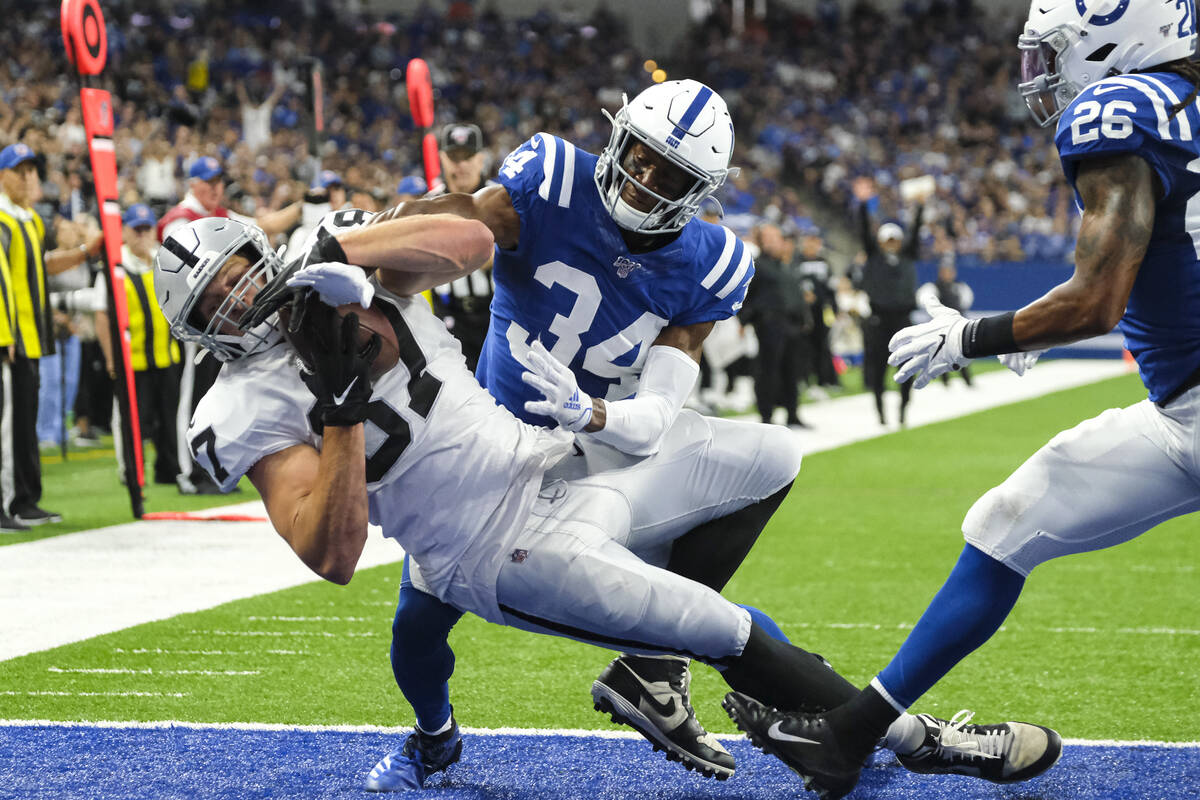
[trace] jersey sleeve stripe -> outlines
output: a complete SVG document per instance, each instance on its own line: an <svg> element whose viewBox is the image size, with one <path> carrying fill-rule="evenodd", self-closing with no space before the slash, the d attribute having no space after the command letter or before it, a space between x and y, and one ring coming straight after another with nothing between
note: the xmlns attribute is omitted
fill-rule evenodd
<svg viewBox="0 0 1200 800"><path fill-rule="evenodd" d="M749 267L751 260L749 248L743 247L741 258L733 275L721 290L717 292L717 297L722 300L729 295L741 282Z"/></svg>
<svg viewBox="0 0 1200 800"><path fill-rule="evenodd" d="M1157 118L1159 135L1162 140L1167 141L1171 139L1170 126L1163 100L1151 87L1129 76L1116 76L1109 79L1112 83L1139 90L1150 100Z"/></svg>
<svg viewBox="0 0 1200 800"><path fill-rule="evenodd" d="M737 239L733 232L729 228L724 228L724 232L726 239L724 247L718 260L714 266L702 281L701 284L703 288L710 289L724 272L732 258Z"/></svg>
<svg viewBox="0 0 1200 800"><path fill-rule="evenodd" d="M539 196L544 200L548 201L556 167L557 153L557 142L556 137L542 134L540 138L545 147L544 176L538 190Z"/></svg>
<svg viewBox="0 0 1200 800"><path fill-rule="evenodd" d="M1149 82L1163 93L1172 107L1180 102L1179 98L1169 86L1158 78L1150 75L1139 75L1138 77ZM1182 141L1192 141L1192 132L1188 123L1188 109L1184 107L1176 117L1179 127L1179 136Z"/></svg>
<svg viewBox="0 0 1200 800"><path fill-rule="evenodd" d="M573 188L573 176L575 164L575 146L569 142L563 139L563 175L558 200L558 206L565 208L569 207Z"/></svg>

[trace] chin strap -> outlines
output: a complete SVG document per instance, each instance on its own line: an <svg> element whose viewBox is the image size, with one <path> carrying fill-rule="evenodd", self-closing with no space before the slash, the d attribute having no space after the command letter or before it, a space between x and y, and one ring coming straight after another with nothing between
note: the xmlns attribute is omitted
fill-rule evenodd
<svg viewBox="0 0 1200 800"><path fill-rule="evenodd" d="M613 220L621 227L631 231L645 232L640 230L650 216L650 212L640 212L618 196L612 208L611 213Z"/></svg>

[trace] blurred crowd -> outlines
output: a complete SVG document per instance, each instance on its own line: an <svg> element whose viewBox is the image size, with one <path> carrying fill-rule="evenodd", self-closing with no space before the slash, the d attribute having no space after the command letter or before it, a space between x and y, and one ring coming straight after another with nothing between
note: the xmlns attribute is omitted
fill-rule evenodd
<svg viewBox="0 0 1200 800"><path fill-rule="evenodd" d="M717 88L729 105L737 130L736 174L718 194L725 224L757 245L761 286L783 286L783 292L757 291L748 302L745 319L773 332L763 353L736 321L714 336L707 356L723 402L737 377L768 377L758 399L765 420L779 406L794 425L803 388L837 387L844 364L871 360L871 327L882 305L864 290L875 239L858 231L856 214L906 231L906 259L938 259L945 265L1071 258L1078 212L1061 176L1051 137L1031 124L1015 89L1017 19L984 14L968 0L912 0L887 13L866 2L819 1L811 14L775 3L741 4L765 10L734 21L731 2L694 2L670 52L646 52L630 33L637 20L615 17L602 5L586 16L566 7L521 18L498 14L493 3L462 0L385 13L317 0L143 4L114 0L104 3L110 54L100 86L113 92L121 209L145 206L138 219L161 220L176 204L221 208L256 219L281 242L312 227L314 208L347 205L375 210L430 189L421 178L420 132L413 129L404 79L410 58L424 57L433 72L437 130L472 131L461 158L444 162L450 182L458 162L470 167L460 190L482 185L506 154L537 131L549 131L595 153L605 146L610 129L600 110L613 111L652 80L690 76ZM77 89L63 52L57 6L0 1L7 25L0 27L0 148L21 143L33 152L29 200L48 228L46 251L80 248L95 255L98 225ZM56 311L54 336L67 361L44 359L41 441L57 447L69 437L60 423L73 404L82 442L108 426L105 374L111 367L87 318ZM305 75L314 57L324 66L326 131L318 161L307 150ZM452 286L437 312L466 331L470 314L486 310L490 286ZM52 291L94 288L97 262L49 277Z"/></svg>
<svg viewBox="0 0 1200 800"><path fill-rule="evenodd" d="M632 44L628 24L601 9L589 17L544 11L530 18L504 18L488 3L452 2L445 11L426 5L403 15L367 15L352 3L335 5L274 0L248 6L218 1L200 5L170 4L170 10L124 2L106 3L110 52L104 83L115 92L123 207L143 200L159 213L181 197L191 162L207 154L225 165L229 207L247 214L296 201L313 178L302 132L304 58L317 57L326 67L328 134L323 163L379 205L389 202L400 179L419 172L420 156L403 81L408 59L421 55L433 69L438 123L466 120L482 127L493 164L539 129L556 133L591 151L602 147L609 133L599 107L616 110L622 92L634 93L649 83L646 60L654 56L669 75L699 78L723 93L736 119L742 172L720 196L731 220L808 218L855 204L854 181L868 179L878 187L881 217L902 217L900 182L928 174L937 180L923 243L930 255L987 261L1067 258L1073 245L1074 202L1062 182L1050 135L1033 127L1017 95L1015 41L1021 20L987 17L966 0L913 0L896 12L823 0L811 16L768 2L764 19L748 16L743 34L733 37L729 3L715 3L711 16L688 27L672 54L642 52ZM4 10L10 23L0 33L8 68L0 72L0 146L21 139L42 156L45 202L70 220L87 206L85 145L75 86L66 78L56 7L20 4Z"/></svg>
<svg viewBox="0 0 1200 800"><path fill-rule="evenodd" d="M850 209L859 201L854 184L869 181L879 188L878 212L882 218L904 218L902 181L932 176L937 188L927 210L923 247L931 258L950 253L967 262L1067 259L1072 251L1077 217L1073 200L1063 181L1051 134L1034 126L1017 92L1016 42L1023 19L1016 13L1000 17L970 0L909 0L896 12L879 11L868 4L820 0L813 16L769 5L767 18L749 21L744 41L730 40L726 8L693 30L685 47L687 73L718 88L735 109L740 140L738 161L751 165L726 196L729 211L762 213L772 208L803 217L814 199L794 191L794 187L810 187L819 201L840 212Z"/></svg>

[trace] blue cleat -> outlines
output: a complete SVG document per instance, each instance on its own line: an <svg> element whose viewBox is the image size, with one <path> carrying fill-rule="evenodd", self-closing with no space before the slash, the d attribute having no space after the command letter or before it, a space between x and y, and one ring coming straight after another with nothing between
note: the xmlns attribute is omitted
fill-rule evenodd
<svg viewBox="0 0 1200 800"><path fill-rule="evenodd" d="M462 748L462 736L456 722L452 719L450 730L438 735L430 735L418 730L408 736L402 747L387 754L379 761L366 778L363 788L373 792L400 791L423 788L427 776L445 769L460 759Z"/></svg>

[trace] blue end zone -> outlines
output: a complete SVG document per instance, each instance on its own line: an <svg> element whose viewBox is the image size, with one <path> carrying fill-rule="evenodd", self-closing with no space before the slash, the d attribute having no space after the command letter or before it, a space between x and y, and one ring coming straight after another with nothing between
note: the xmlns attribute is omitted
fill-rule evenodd
<svg viewBox="0 0 1200 800"><path fill-rule="evenodd" d="M332 732L0 726L0 797L27 800L156 800L170 798L238 800L298 798L381 798L360 789L361 781L382 753L402 742L400 735ZM737 774L725 783L702 779L665 760L641 740L556 736L466 735L462 761L436 777L421 797L454 800L501 798L508 800L601 800L612 798L779 800L806 797L797 778L781 764L740 740L727 743L738 762ZM1200 781L1200 748L1068 746L1059 765L1037 781L1002 787L962 777L910 775L889 757L878 757L851 798L882 800L1045 799L1182 800L1195 797Z"/></svg>

